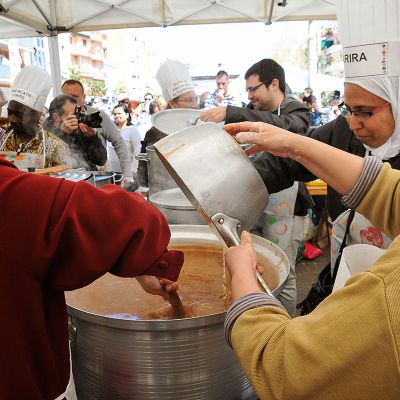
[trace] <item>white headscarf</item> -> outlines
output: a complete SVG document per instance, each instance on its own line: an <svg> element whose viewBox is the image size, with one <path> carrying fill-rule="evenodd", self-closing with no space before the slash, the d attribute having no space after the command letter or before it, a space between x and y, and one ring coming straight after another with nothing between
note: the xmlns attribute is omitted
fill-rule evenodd
<svg viewBox="0 0 400 400"><path fill-rule="evenodd" d="M355 84L383 99L390 103L395 123L395 125L393 133L386 143L377 148L373 148L364 144L364 147L371 152L371 154L382 160L387 160L395 156L400 153L400 93L399 89L400 89L399 81L400 77L396 76L390 76L392 77L346 78L344 82Z"/></svg>
<svg viewBox="0 0 400 400"><path fill-rule="evenodd" d="M50 75L44 69L34 66L29 66L22 69L17 75L12 86L10 98L10 101L14 100L37 111L42 111L51 88L52 84Z"/></svg>

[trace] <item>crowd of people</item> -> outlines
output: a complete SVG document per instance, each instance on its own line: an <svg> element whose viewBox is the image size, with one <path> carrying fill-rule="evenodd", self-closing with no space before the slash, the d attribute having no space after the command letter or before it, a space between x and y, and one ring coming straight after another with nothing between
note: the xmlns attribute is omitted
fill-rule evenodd
<svg viewBox="0 0 400 400"><path fill-rule="evenodd" d="M123 177L122 186L129 190L136 190L139 186L147 187L146 167L138 176L138 163L135 156L165 135L156 134L151 122L152 115L165 109L178 108L200 108L206 111L204 120L218 122L222 121L231 122L237 119L232 113L249 117L248 110L253 108L267 111L276 106L276 101L265 105L262 98L260 105L257 105L260 86L247 88L250 104L244 107L242 102L229 90L230 77L226 71L220 70L216 75L216 90L197 95L189 73L179 61L169 60L161 66L157 75L162 95L155 98L150 92L145 93L143 101L121 97L110 113L101 97L94 97L89 104L85 102L86 96L84 85L80 81L71 79L64 82L61 88L63 96L57 96L48 106L42 105L40 118L31 120L26 129L37 130L44 128L42 134L35 133L35 138L25 133L17 135L0 135L0 151L18 153L19 168L43 168L56 165L65 164L73 168L83 168L94 171L100 170L120 173ZM280 87L280 93L285 94L285 101L279 105L277 119L281 118L280 114L282 109L282 120L286 119L285 115L291 112L288 122L294 115L290 108L294 105L301 111L301 101L306 107L299 114L308 110L310 114L298 122L284 126L289 129L300 133L306 131L313 122L312 117L314 110L318 110L315 101L311 104L308 99L316 99L311 95L297 102ZM190 90L184 87L180 89L179 96L171 99L171 94L161 73L167 69L174 70L177 77L185 70L183 79L190 83ZM29 71L41 77L43 96L50 91L50 78L46 71L31 66L22 72L21 79ZM269 71L280 67L280 82L285 82L283 68L273 60L266 60L267 64L262 69ZM26 82L16 79L13 86L26 86ZM7 108L9 120L13 119L13 106ZM3 93L0 98L1 107L8 103ZM178 97L187 92L190 99ZM97 114L100 118L97 126L95 120ZM335 103L335 112L335 116L339 105ZM66 146L55 140L58 137ZM24 136L29 139L24 143ZM48 159L42 160L43 154ZM288 109L286 103L291 103ZM2 124L4 130L4 120Z"/></svg>

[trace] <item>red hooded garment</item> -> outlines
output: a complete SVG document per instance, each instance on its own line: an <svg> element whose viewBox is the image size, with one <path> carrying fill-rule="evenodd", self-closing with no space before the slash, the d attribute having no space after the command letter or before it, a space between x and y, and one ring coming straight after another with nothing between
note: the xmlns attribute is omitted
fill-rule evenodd
<svg viewBox="0 0 400 400"><path fill-rule="evenodd" d="M113 185L98 189L85 182L74 182L22 172L6 161L0 159L0 272L0 310L1 318L0 341L1 350L0 379L0 399L52 400L65 391L69 378L69 356L66 306L63 291L75 290L89 284L107 272L123 277L132 277L145 274L176 280L183 262L183 255L178 252L165 252L170 238L169 227L163 215L139 195L129 193Z"/></svg>

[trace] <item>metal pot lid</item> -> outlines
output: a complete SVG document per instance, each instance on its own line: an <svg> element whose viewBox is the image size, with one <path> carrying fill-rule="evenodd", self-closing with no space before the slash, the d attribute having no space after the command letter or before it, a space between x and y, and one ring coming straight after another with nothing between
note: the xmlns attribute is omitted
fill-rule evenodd
<svg viewBox="0 0 400 400"><path fill-rule="evenodd" d="M177 188L165 190L152 194L148 200L154 205L166 208L176 209L181 210L190 211L194 211L196 210L184 194L181 189Z"/></svg>
<svg viewBox="0 0 400 400"><path fill-rule="evenodd" d="M94 176L91 172L83 170L75 170L71 169L73 170L68 170L60 172L55 174L51 174L50 176L58 178L64 178L64 179L76 182L90 179Z"/></svg>
<svg viewBox="0 0 400 400"><path fill-rule="evenodd" d="M162 132L166 134L170 134L191 126L195 125L199 119L200 115L202 111L198 109L177 109L169 109L158 112L154 114L151 119L152 125L156 128Z"/></svg>

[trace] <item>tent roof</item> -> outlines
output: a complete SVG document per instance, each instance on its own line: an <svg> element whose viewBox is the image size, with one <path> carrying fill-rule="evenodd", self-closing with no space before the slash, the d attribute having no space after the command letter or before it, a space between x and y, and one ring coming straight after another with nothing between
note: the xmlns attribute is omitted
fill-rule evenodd
<svg viewBox="0 0 400 400"><path fill-rule="evenodd" d="M75 32L123 28L180 25L259 21L267 24L277 21L325 19L336 19L336 0L283 0L279 1L271 0L210 0L0 0L0 38L4 39L8 38L46 36L68 31Z"/></svg>

